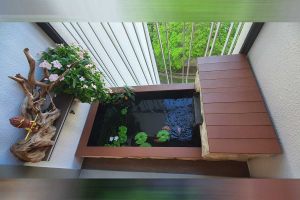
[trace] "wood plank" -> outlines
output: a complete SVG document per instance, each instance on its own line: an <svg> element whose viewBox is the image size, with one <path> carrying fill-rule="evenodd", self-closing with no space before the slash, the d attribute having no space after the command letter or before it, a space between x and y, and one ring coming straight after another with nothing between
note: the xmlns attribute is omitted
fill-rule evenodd
<svg viewBox="0 0 300 200"><path fill-rule="evenodd" d="M241 177L248 177L249 175L247 164L246 162L228 161L214 161L214 162L202 160L175 160L153 159L132 159L124 158L120 159L104 158L85 158L81 168L85 169L108 170L121 171L146 172L167 173L193 174L205 175L216 176Z"/></svg>
<svg viewBox="0 0 300 200"><path fill-rule="evenodd" d="M200 80L201 87L204 88L216 88L233 87L250 86L257 86L255 79L251 78L234 78L230 79L224 79L206 80Z"/></svg>
<svg viewBox="0 0 300 200"><path fill-rule="evenodd" d="M202 88L201 91L203 94L209 93L222 92L239 92L254 91L258 91L258 90L257 86L242 86L240 87L233 87L217 88Z"/></svg>
<svg viewBox="0 0 300 200"><path fill-rule="evenodd" d="M205 115L206 125L232 125L271 125L271 122L269 118L268 113L247 113L245 114L207 114Z"/></svg>
<svg viewBox="0 0 300 200"><path fill-rule="evenodd" d="M210 79L216 79L233 78L254 78L254 77L251 70L249 69L236 69L238 70L234 70L218 71L205 71L198 73L200 74L200 78L201 80Z"/></svg>
<svg viewBox="0 0 300 200"><path fill-rule="evenodd" d="M135 158L137 159L142 158L165 159L175 159L194 160L198 160L202 159L201 151L201 147L115 147L117 148L109 147L95 147L87 146L82 150L77 150L76 156L81 157L86 157L109 158Z"/></svg>
<svg viewBox="0 0 300 200"><path fill-rule="evenodd" d="M132 87L135 93L144 92L150 92L155 91L155 92L159 91L163 92L166 91L183 90L195 90L195 84L193 83L188 83L184 84L181 83L177 84L166 84L154 85L138 86L134 86ZM124 88L122 87L112 87L111 90L115 93L117 93L124 92Z"/></svg>
<svg viewBox="0 0 300 200"><path fill-rule="evenodd" d="M209 139L216 139L229 138L233 139L244 138L244 139L249 138L260 138L258 139L267 138L272 138L276 139L277 137L273 127L271 126L208 126L206 127L207 131L207 134Z"/></svg>
<svg viewBox="0 0 300 200"><path fill-rule="evenodd" d="M197 62L198 64L211 63L228 62L239 62L246 61L247 59L245 55L241 54L236 54L238 55L231 55L217 56L201 57L197 58Z"/></svg>
<svg viewBox="0 0 300 200"><path fill-rule="evenodd" d="M198 69L200 72L211 71L229 70L236 69L249 69L250 67L248 62L246 61L242 62L232 62L214 63L210 63L200 64L198 65Z"/></svg>
<svg viewBox="0 0 300 200"><path fill-rule="evenodd" d="M203 102L206 103L212 103L231 102L245 102L262 101L262 98L259 92L257 91L250 91L246 92L236 92L218 93L209 93L203 94Z"/></svg>
<svg viewBox="0 0 300 200"><path fill-rule="evenodd" d="M267 112L265 106L263 102L236 102L232 103L204 103L204 111L206 114L215 113L248 113L263 112Z"/></svg>
<svg viewBox="0 0 300 200"><path fill-rule="evenodd" d="M248 154L277 154L281 153L281 149L277 139L210 139L209 142L209 149L211 153L229 153Z"/></svg>

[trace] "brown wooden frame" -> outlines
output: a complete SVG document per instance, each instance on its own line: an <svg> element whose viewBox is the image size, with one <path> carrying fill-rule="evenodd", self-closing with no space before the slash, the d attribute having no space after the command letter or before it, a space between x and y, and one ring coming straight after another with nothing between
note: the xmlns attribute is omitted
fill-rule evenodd
<svg viewBox="0 0 300 200"><path fill-rule="evenodd" d="M148 148L142 147L99 147L87 146L88 142L99 105L99 103L93 103L91 106L84 128L82 134L79 144L77 149L76 156L81 157L88 157L111 158L143 158L166 159L176 159L193 160L197 160L202 159L200 147L152 147ZM138 86L133 87L135 93L141 93L157 91L165 92L172 91L195 91L195 84L171 84L169 85L160 85ZM120 92L123 88L110 88L115 92Z"/></svg>

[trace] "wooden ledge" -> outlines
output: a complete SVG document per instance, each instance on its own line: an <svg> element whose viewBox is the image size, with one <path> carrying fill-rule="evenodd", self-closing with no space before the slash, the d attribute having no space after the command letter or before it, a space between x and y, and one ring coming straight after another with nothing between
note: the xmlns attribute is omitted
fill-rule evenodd
<svg viewBox="0 0 300 200"><path fill-rule="evenodd" d="M268 112L265 106L264 101L253 73L246 57L242 55L233 55L229 56L217 56L201 58L198 59L198 72L196 76L195 88L200 94L200 100L203 123L200 127L202 144L202 158L210 160L247 160L251 158L269 156L281 153L281 148L274 129Z"/></svg>

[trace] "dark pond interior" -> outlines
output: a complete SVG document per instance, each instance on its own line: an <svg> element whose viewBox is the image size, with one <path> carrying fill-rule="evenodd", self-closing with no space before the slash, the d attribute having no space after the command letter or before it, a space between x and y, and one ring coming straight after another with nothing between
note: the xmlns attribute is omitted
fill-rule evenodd
<svg viewBox="0 0 300 200"><path fill-rule="evenodd" d="M182 91L165 92L152 92L136 93L135 100L130 107L129 106L127 115L123 116L120 114L122 107L115 105L99 105L88 144L88 146L103 146L108 143L111 137L118 135L118 126L125 125L128 129L127 133L128 139L124 146L138 146L135 142L134 138L137 133L142 131L148 134L148 141L152 146L163 147L199 147L201 146L199 125L201 121L199 94L192 91ZM170 136L170 140L163 143L155 142L155 135L166 126L169 128Z"/></svg>

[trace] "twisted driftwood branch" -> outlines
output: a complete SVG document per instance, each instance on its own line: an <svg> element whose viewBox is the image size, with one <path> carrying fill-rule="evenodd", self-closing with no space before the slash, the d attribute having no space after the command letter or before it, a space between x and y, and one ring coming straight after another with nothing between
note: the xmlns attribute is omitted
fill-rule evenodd
<svg viewBox="0 0 300 200"><path fill-rule="evenodd" d="M17 116L10 119L10 123L17 128L25 128L27 135L25 139L15 144L11 148L11 152L22 161L33 162L40 162L45 156L46 151L54 144L53 137L55 135L56 129L53 125L54 121L60 116L60 110L56 108L50 95L49 96L52 106L50 111L43 111L42 108L46 101L46 97L50 92L62 79L76 63L73 63L56 81L48 83L42 81L49 77L49 73L47 69L43 69L43 79L39 81L35 79L35 61L30 53L28 48L24 48L24 53L29 64L29 68L28 79L18 73L17 75L8 77L16 81L21 87L25 95L25 97L21 109L21 116Z"/></svg>

